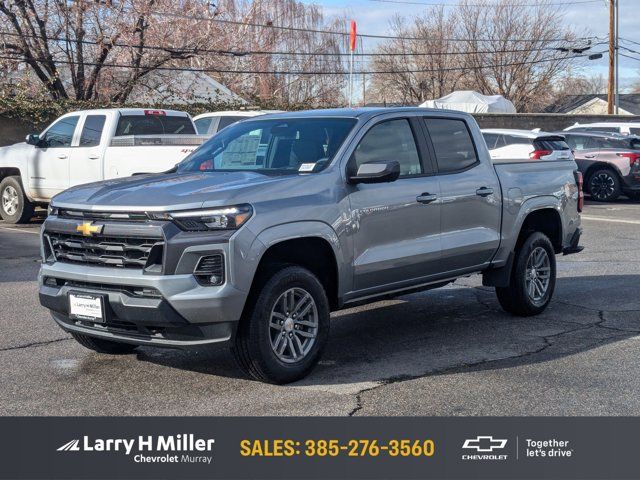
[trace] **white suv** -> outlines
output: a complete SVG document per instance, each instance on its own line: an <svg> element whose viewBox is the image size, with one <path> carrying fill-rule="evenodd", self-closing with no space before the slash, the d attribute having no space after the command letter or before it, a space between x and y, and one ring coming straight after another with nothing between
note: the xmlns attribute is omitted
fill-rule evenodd
<svg viewBox="0 0 640 480"><path fill-rule="evenodd" d="M492 160L520 160L524 159L539 160L565 160L574 158L571 150L562 136L538 131L507 129L483 129L482 133L490 153Z"/></svg>
<svg viewBox="0 0 640 480"><path fill-rule="evenodd" d="M640 135L640 122L598 122L600 123L581 124L577 123L564 129L564 131L587 132L617 133L625 135Z"/></svg>

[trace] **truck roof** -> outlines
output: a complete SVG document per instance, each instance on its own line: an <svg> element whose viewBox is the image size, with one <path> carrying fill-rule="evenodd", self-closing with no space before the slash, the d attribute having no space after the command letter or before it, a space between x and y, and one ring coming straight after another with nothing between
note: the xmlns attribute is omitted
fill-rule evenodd
<svg viewBox="0 0 640 480"><path fill-rule="evenodd" d="M453 113L462 116L470 116L469 114L460 111L439 109L433 109L422 107L360 107L358 108L348 108L318 109L275 113L258 117L261 119L283 117L285 118L302 117L306 118L311 117L332 117L355 118L368 118L387 113L418 112L433 114Z"/></svg>
<svg viewBox="0 0 640 480"><path fill-rule="evenodd" d="M95 109L79 110L65 114L86 112L87 113L110 113L114 112L123 115L139 115L154 114L154 112L163 112L164 115L171 116L189 116L188 112L173 110L150 108L105 108L103 109Z"/></svg>

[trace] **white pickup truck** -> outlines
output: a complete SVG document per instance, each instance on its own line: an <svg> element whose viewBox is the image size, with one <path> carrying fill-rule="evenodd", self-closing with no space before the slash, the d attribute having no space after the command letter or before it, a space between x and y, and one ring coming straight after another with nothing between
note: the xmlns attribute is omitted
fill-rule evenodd
<svg viewBox="0 0 640 480"><path fill-rule="evenodd" d="M207 137L197 135L192 119L186 112L148 109L100 109L72 112L60 117L41 133L28 135L25 142L0 148L0 216L8 223L20 223L28 221L33 215L35 207L47 205L53 196L73 186L119 177L125 177L142 173L155 173L165 171L173 167L202 143Z"/></svg>

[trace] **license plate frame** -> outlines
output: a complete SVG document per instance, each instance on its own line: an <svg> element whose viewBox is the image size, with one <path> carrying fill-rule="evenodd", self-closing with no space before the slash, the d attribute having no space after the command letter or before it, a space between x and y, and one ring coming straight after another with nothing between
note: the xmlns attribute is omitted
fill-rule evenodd
<svg viewBox="0 0 640 480"><path fill-rule="evenodd" d="M106 313L106 299L104 295L84 292L70 291L67 296L69 318L72 320L80 320L103 324L107 322Z"/></svg>

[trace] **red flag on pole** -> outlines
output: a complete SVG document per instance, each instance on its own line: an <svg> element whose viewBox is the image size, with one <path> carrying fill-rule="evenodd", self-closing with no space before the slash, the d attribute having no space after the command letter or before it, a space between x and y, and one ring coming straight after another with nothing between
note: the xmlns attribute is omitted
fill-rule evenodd
<svg viewBox="0 0 640 480"><path fill-rule="evenodd" d="M356 28L356 22L352 20L351 22L350 35L350 48L351 52L355 51L356 47L356 39L357 35Z"/></svg>

